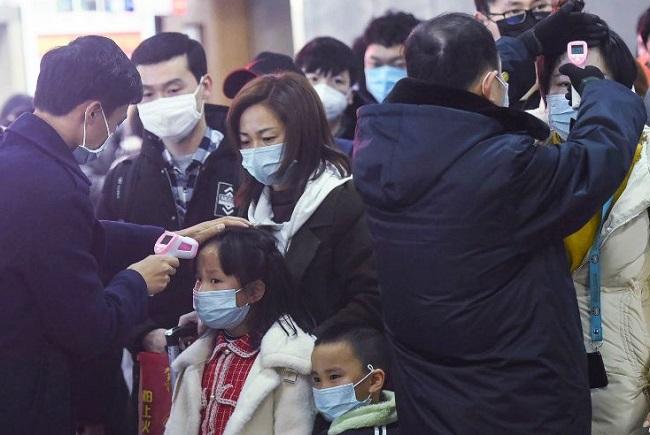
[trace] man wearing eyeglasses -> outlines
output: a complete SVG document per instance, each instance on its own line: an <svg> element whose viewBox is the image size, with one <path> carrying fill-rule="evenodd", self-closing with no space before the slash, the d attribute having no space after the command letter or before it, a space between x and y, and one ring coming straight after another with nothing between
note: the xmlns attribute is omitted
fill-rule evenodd
<svg viewBox="0 0 650 435"><path fill-rule="evenodd" d="M550 15L552 8L552 0L475 0L476 10L475 17L488 28L496 40L503 36L510 36L515 37L532 28L538 22Z"/></svg>

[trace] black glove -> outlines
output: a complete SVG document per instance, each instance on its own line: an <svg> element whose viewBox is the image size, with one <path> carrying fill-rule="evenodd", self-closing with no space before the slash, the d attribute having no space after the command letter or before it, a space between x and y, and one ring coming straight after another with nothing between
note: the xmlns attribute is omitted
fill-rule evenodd
<svg viewBox="0 0 650 435"><path fill-rule="evenodd" d="M567 44L572 41L579 40L587 41L588 46L595 46L600 45L601 41L607 37L609 31L607 25L598 16L581 12L585 3L581 0L570 0L555 13L550 15L535 25L532 29L525 32L518 37L524 44L532 57L544 54L555 54L566 50Z"/></svg>
<svg viewBox="0 0 650 435"><path fill-rule="evenodd" d="M560 67L559 72L564 75L568 76L572 85L581 96L585 86L588 82L596 80L601 80L605 78L604 75L600 69L594 66L588 66L583 69L571 63L568 63ZM569 91L568 95L570 95Z"/></svg>

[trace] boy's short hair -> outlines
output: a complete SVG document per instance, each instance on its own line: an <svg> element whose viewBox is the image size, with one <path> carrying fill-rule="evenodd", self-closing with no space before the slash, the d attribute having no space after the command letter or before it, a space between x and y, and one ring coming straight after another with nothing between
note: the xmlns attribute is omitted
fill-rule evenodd
<svg viewBox="0 0 650 435"><path fill-rule="evenodd" d="M376 369L381 369L388 373L389 369L389 359L387 353L386 341L384 335L376 329L367 327L359 327L358 325L338 324L334 323L320 331L316 340L315 346L338 343L346 343L350 345L363 368L370 364Z"/></svg>
<svg viewBox="0 0 650 435"><path fill-rule="evenodd" d="M97 100L101 102L105 115L109 118L115 109L121 106L139 103L142 97L142 85L140 76L134 65L113 40L102 36L91 35L78 38L66 45L52 49L45 54L41 61L34 99L34 107L57 116L66 115L84 101Z"/></svg>
<svg viewBox="0 0 650 435"><path fill-rule="evenodd" d="M373 19L368 25L364 32L363 39L366 47L372 44L378 44L385 47L391 47L403 44L411 32L420 22L414 15L408 13L388 11L384 16Z"/></svg>
<svg viewBox="0 0 650 435"><path fill-rule="evenodd" d="M178 56L186 55L188 66L198 83L203 76L207 74L207 63L205 51L201 44L197 41L190 38L184 34L176 32L164 32L155 35L141 42L134 51L131 58L135 65L150 65L160 63L171 59Z"/></svg>
<svg viewBox="0 0 650 435"><path fill-rule="evenodd" d="M337 75L347 70L350 76L351 85L357 83L360 70L357 59L351 48L342 42L332 37L317 37L306 44L296 55L295 60L297 67L307 73L319 72L323 74Z"/></svg>

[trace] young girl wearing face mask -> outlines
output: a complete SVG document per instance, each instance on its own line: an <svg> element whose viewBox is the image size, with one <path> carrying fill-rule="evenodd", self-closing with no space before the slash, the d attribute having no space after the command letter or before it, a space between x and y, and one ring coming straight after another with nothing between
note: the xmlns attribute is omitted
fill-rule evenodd
<svg viewBox="0 0 650 435"><path fill-rule="evenodd" d="M235 98L230 109L227 123L233 138L238 142L245 171L243 183L237 194L238 205L252 223L266 225L272 229L279 250L285 257L292 275L318 323L345 321L360 325L381 327L379 298L374 257L370 235L365 220L363 204L353 185L347 157L334 148L331 132L318 95L305 77L291 73L260 77L247 84Z"/></svg>
<svg viewBox="0 0 650 435"><path fill-rule="evenodd" d="M585 226L565 239L565 245L570 262L580 310L586 351L595 354L597 350L603 360L609 383L606 388L592 388L592 432L596 434L630 434L639 432L650 405L643 392L647 385L650 350L648 339L650 332L650 289L647 284L650 273L650 221L647 214L650 203L650 171L648 141L650 130L646 127L637 148L633 165L624 181L612 198L610 205L604 205ZM577 116L577 110L572 108L565 95L570 89L569 79L559 73L559 68L569 61L565 53L545 58L540 80L541 89L546 95L548 121L552 131L550 143L561 146L571 135L572 122ZM589 47L587 65L597 66L606 77L631 89L636 76L636 67L634 59L626 45L613 31L600 47ZM602 331L602 340L591 332L594 327ZM592 314L599 304L600 320ZM593 281L597 270L599 275L600 285Z"/></svg>
<svg viewBox="0 0 650 435"><path fill-rule="evenodd" d="M209 329L174 361L173 368L178 374L170 416L164 433L168 435L244 434L255 435L274 434L305 435L311 433L315 411L313 405L310 377L311 371L310 357L315 339L310 334L313 322L292 282L284 260L276 248L274 237L261 230L232 228L203 244L197 258L196 267L197 280L194 292L194 305L200 319Z"/></svg>

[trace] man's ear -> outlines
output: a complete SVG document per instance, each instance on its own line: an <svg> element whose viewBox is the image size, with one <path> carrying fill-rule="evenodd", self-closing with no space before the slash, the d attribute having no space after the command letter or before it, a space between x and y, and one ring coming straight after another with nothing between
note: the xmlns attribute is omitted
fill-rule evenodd
<svg viewBox="0 0 650 435"><path fill-rule="evenodd" d="M369 389L369 393L372 394L380 392L384 388L385 378L386 377L385 372L381 369L375 369L370 376L371 383Z"/></svg>
<svg viewBox="0 0 650 435"><path fill-rule="evenodd" d="M500 74L495 70L486 74L483 78L481 84L481 94L487 99L496 104L498 103L498 95L494 92L495 86L494 86L497 74Z"/></svg>
<svg viewBox="0 0 650 435"><path fill-rule="evenodd" d="M203 99L204 101L208 101L212 95L213 89L213 80L210 74L206 74L203 78L202 85L202 93Z"/></svg>
<svg viewBox="0 0 650 435"><path fill-rule="evenodd" d="M82 119L85 115L86 119L85 121L89 123L96 119L100 119L103 123L103 118L101 117L101 113L102 107L101 102L97 100L91 100L83 103L82 102L80 112ZM104 114L107 116L108 118L108 114Z"/></svg>
<svg viewBox="0 0 650 435"><path fill-rule="evenodd" d="M266 287L263 281L257 280L247 286L248 303L253 304L257 302L262 299L266 291Z"/></svg>

